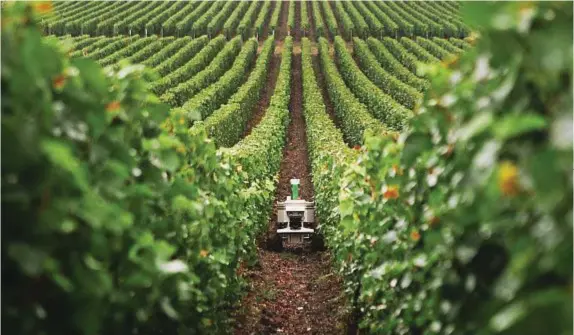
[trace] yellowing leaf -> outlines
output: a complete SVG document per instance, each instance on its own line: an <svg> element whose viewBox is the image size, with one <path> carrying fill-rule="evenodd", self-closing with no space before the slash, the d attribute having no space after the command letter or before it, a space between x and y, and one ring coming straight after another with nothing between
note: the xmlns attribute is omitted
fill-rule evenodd
<svg viewBox="0 0 574 335"><path fill-rule="evenodd" d="M384 191L383 196L385 199L395 199L399 197L399 193L398 186L396 185L391 185L386 189L388 190Z"/></svg>
<svg viewBox="0 0 574 335"><path fill-rule="evenodd" d="M517 183L518 175L518 168L511 162L506 161L501 164L498 173L498 183L500 191L506 196L513 196L517 194L519 190L518 181Z"/></svg>
<svg viewBox="0 0 574 335"><path fill-rule="evenodd" d="M53 10L53 5L51 1L40 1L42 2L37 2L33 3L32 7L34 10L35 11L41 14L42 14L54 11Z"/></svg>
<svg viewBox="0 0 574 335"><path fill-rule="evenodd" d="M113 112L119 110L121 106L119 101L113 101L106 105L106 111L111 112Z"/></svg>

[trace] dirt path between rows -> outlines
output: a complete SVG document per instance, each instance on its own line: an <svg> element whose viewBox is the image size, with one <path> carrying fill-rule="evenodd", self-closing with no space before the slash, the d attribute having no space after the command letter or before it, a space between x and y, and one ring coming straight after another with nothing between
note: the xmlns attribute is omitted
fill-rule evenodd
<svg viewBox="0 0 574 335"><path fill-rule="evenodd" d="M295 8L294 6L295 12L295 26L293 29L292 33L294 40L299 41L300 41L302 33L301 26L301 1L295 1Z"/></svg>
<svg viewBox="0 0 574 335"><path fill-rule="evenodd" d="M275 252L267 249L264 238L258 245L258 267L246 269L246 279L250 286L249 292L242 302L234 333L238 335L265 334L283 334L296 335L301 334L334 335L346 333L348 315L345 309L345 299L340 278L333 273L329 251L311 251L309 247L297 250L287 249L282 252ZM308 153L305 122L302 107L302 91L300 34L295 34L294 53L292 67L292 89L289 109L291 118L281 164L273 212L269 222L269 235L276 231L276 202L285 200L290 194L290 179L295 178L300 179L300 195L304 199L312 202L314 194ZM298 20L295 27L299 28Z"/></svg>

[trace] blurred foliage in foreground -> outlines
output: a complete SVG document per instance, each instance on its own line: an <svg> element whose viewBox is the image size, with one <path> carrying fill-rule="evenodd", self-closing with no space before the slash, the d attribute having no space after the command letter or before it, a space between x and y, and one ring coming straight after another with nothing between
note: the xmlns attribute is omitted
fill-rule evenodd
<svg viewBox="0 0 574 335"><path fill-rule="evenodd" d="M102 68L92 60L66 57L56 41L43 38L37 27L38 15L51 9L50 3L26 2L3 3L2 14L2 306L2 331L7 334L193 334L220 333L230 328L226 323L228 311L241 289L238 273L242 262L253 252L258 228L266 223L269 201L273 197L272 186L250 187L243 183L245 176L232 170L231 165L218 155L214 144L206 142L205 135L169 134L161 126L170 110L149 92L144 78L151 75L139 66L125 66L117 71Z"/></svg>
<svg viewBox="0 0 574 335"><path fill-rule="evenodd" d="M341 179L340 223L326 228L330 245L336 254L363 328L371 334L572 334L572 266L573 262L572 227L572 2L462 2L461 6L467 23L479 28L475 47L460 59L454 59L437 66L424 68L433 83L424 105L410 123L409 129L398 142L378 136L368 137L362 154Z"/></svg>

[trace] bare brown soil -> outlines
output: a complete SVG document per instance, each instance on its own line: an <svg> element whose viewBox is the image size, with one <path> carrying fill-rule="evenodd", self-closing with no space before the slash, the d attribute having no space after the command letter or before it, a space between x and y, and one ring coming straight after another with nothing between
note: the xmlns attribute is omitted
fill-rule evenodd
<svg viewBox="0 0 574 335"><path fill-rule="evenodd" d="M292 33L293 37L295 41L300 41L301 37L301 2L299 1L295 1L295 25L294 30Z"/></svg>
<svg viewBox="0 0 574 335"><path fill-rule="evenodd" d="M259 250L259 259L260 269L249 271L248 275L252 288L245 300L245 318L243 322L235 331L235 335L268 334L281 334L296 335L303 334L330 335L345 334L347 326L344 321L347 317L345 310L340 307L344 305L340 279L332 273L329 252L323 252L296 254L292 253L277 253Z"/></svg>

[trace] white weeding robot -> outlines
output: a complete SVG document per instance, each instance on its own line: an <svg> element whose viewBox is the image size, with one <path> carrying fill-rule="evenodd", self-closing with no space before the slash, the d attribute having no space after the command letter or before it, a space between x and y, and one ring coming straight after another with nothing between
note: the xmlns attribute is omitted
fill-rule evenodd
<svg viewBox="0 0 574 335"><path fill-rule="evenodd" d="M285 202L279 202L277 205L277 223L278 227L277 232L284 244L302 244L310 241L315 229L311 228L314 223L314 203L299 199L299 189L300 179L291 179L291 196L288 196Z"/></svg>

